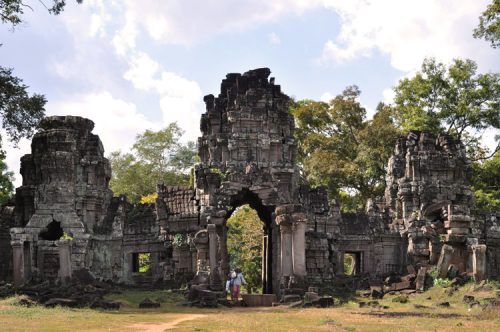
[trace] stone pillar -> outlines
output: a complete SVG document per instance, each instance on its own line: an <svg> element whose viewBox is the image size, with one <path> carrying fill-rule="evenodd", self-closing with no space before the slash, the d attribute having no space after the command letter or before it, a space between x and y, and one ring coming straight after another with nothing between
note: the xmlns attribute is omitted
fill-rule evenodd
<svg viewBox="0 0 500 332"><path fill-rule="evenodd" d="M13 265L13 281L15 287L21 286L25 281L24 268L24 249L23 242L12 242Z"/></svg>
<svg viewBox="0 0 500 332"><path fill-rule="evenodd" d="M217 266L217 238L216 227L214 224L210 224L206 226L208 227L207 228L209 240L209 255L210 273L212 273L216 270Z"/></svg>
<svg viewBox="0 0 500 332"><path fill-rule="evenodd" d="M306 274L305 249L306 245L305 240L306 218L304 213L296 213L292 215L293 221L293 252L292 250L293 258L293 273L295 276L303 278Z"/></svg>
<svg viewBox="0 0 500 332"><path fill-rule="evenodd" d="M476 283L485 279L486 271L486 245L473 245L472 248L473 254L472 258L473 268L473 275L475 279Z"/></svg>
<svg viewBox="0 0 500 332"><path fill-rule="evenodd" d="M218 242L218 238L216 230L216 224L207 224L207 228L209 240L209 253L210 275L210 286L212 290L219 290L222 286L220 277L218 271L218 262L217 258Z"/></svg>
<svg viewBox="0 0 500 332"><path fill-rule="evenodd" d="M60 280L64 283L69 280L72 276L71 257L71 252L70 241L66 240L58 240L59 256L59 276Z"/></svg>
<svg viewBox="0 0 500 332"><path fill-rule="evenodd" d="M196 249L196 268L195 270L197 275L202 274L208 276L210 268L207 263L208 242L209 242L208 238L208 234L207 230L200 230L194 235L193 242Z"/></svg>
<svg viewBox="0 0 500 332"><path fill-rule="evenodd" d="M281 276L293 276L293 255L292 257L293 247L292 228L290 224L282 223L280 224L281 244L281 251L280 255L281 259Z"/></svg>
<svg viewBox="0 0 500 332"><path fill-rule="evenodd" d="M443 278L447 277L448 270L454 251L453 247L451 245L445 244L442 248L437 267L438 271L438 277Z"/></svg>

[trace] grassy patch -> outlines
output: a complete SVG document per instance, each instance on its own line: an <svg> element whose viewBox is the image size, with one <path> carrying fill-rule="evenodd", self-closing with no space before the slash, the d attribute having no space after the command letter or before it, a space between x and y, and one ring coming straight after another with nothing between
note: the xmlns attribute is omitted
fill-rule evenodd
<svg viewBox="0 0 500 332"><path fill-rule="evenodd" d="M379 304L389 306L389 309L359 308L356 302L351 301L340 307L321 309L290 309L286 307L258 308L232 308L200 309L181 306L178 304L184 299L180 293L164 290L144 291L138 290L126 290L119 294L111 294L107 299L119 301L124 304L119 311L103 311L87 309L47 308L36 306L29 308L17 305L19 298L13 297L0 301L0 320L4 331L136 331L145 326L156 326L161 330L161 324L172 324L176 331L310 331L475 331L496 331L500 325L500 312L491 310L484 311L479 308L469 310L467 304L463 303L463 295L470 294L480 301L496 296L496 289L488 291L474 289L478 287L472 283L460 288L450 296L446 295L444 287L435 286L425 293L408 295L409 303L392 302L403 294L386 294ZM160 309L138 309L138 304L147 297L162 304ZM450 301L451 308L438 308L435 304L441 301Z"/></svg>

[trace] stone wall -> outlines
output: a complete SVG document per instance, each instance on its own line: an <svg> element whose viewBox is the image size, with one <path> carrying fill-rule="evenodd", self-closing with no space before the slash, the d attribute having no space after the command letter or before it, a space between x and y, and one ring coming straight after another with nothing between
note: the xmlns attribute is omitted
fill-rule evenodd
<svg viewBox="0 0 500 332"><path fill-rule="evenodd" d="M14 220L13 216L14 212L14 205L8 203L1 207L0 216L0 280L11 280L12 276L12 254L10 234L10 228L14 226Z"/></svg>
<svg viewBox="0 0 500 332"><path fill-rule="evenodd" d="M22 186L16 189L15 217L12 222L10 233L13 246L17 251L19 277L21 281L28 279L33 275L38 275L45 279L54 280L60 277L61 271L75 271L82 268L87 269L100 278L112 280L116 282L137 283L161 279L160 261L165 250L163 240L160 236L154 206L128 204L123 197L114 197L109 187L111 172L109 161L104 156L104 149L98 136L92 134L93 122L87 119L71 116L55 116L43 119L32 141L32 153L21 158ZM151 271L145 275L132 273L131 255L138 252L151 253ZM60 254L63 243L70 243L69 267L65 266ZM65 241L61 242L62 238L70 239Z"/></svg>
<svg viewBox="0 0 500 332"><path fill-rule="evenodd" d="M486 245L486 275L491 278L500 279L500 212L485 213L481 213L478 211L474 211L474 221L471 230L476 238L477 236L479 244L482 244Z"/></svg>
<svg viewBox="0 0 500 332"><path fill-rule="evenodd" d="M471 173L470 162L467 160L463 144L446 135L435 136L429 133L411 132L407 137L399 139L396 146L394 155L389 159L385 198L394 219L393 227L399 230L402 235L408 239L408 262L418 265L436 264L441 254L443 244L448 244L454 247L453 261L464 272L467 268L467 246L477 241L469 231L471 219L470 207L473 203L473 194L470 188L469 181Z"/></svg>

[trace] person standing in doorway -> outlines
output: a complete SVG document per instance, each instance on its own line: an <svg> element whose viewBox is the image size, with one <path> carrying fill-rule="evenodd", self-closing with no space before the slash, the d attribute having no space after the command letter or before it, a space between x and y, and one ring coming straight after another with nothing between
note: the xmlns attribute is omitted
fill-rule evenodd
<svg viewBox="0 0 500 332"><path fill-rule="evenodd" d="M233 300L238 301L242 284L246 285L247 283L240 269L238 268L235 269L236 276L233 280Z"/></svg>
<svg viewBox="0 0 500 332"><path fill-rule="evenodd" d="M233 279L232 273L229 273L227 277L226 284L226 292L231 296L231 300L233 300L233 283L234 277Z"/></svg>

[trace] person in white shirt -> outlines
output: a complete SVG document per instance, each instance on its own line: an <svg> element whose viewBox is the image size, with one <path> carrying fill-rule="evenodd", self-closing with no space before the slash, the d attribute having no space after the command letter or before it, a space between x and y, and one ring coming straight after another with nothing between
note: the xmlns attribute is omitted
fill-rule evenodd
<svg viewBox="0 0 500 332"><path fill-rule="evenodd" d="M238 301L242 284L246 285L247 283L240 269L236 267L235 272L236 276L233 280L233 300Z"/></svg>

